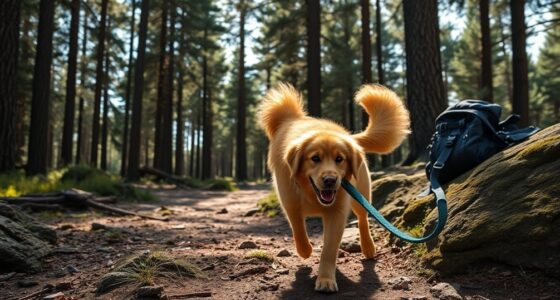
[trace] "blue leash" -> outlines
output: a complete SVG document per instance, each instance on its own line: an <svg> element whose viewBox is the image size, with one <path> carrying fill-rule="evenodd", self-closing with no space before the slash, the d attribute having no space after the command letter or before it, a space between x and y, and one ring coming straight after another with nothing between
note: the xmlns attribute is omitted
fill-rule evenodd
<svg viewBox="0 0 560 300"><path fill-rule="evenodd" d="M436 202L438 210L438 220L435 228L429 235L420 238L411 236L401 231L382 216L360 192L349 182L345 178L342 181L342 186L348 193L351 196L375 218L381 225L391 233L401 239L411 243L423 243L437 236L443 229L447 219L447 204L443 191L439 185L435 186L432 183L432 190L436 196Z"/></svg>

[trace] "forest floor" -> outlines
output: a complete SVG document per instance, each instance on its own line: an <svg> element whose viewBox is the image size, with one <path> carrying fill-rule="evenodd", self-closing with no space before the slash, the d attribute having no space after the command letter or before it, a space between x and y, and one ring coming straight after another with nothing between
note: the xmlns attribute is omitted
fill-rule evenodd
<svg viewBox="0 0 560 300"><path fill-rule="evenodd" d="M175 257L185 259L204 270L198 278L156 278L156 284L162 286L170 299L181 299L198 295L207 299L435 299L430 289L439 282L452 283L464 299L560 299L560 279L548 277L538 272L489 263L471 268L461 275L442 277L432 275L421 267L411 246L398 247L387 245L376 237L377 255L374 260L365 260L361 253L344 253L338 260L337 279L340 292L328 295L315 292L314 285L322 242L321 222L317 219L307 220L308 229L314 249L312 256L305 260L296 255L288 223L282 215L271 218L262 213L246 216L247 212L256 207L256 203L270 192L270 186L249 184L234 192L220 192L176 189L172 186L161 186L149 188L161 201L144 203L123 203L118 206L157 216L166 215L170 218L169 222L147 220L136 217L119 217L103 215L94 212L69 214L42 213L35 216L57 228L59 240L54 254L44 259L44 271L37 274L0 274L0 299L20 299L40 290L47 284L66 286L64 293L68 299L127 299L135 297L133 286L122 287L100 296L95 296L96 286L102 276L111 270L119 260L143 250L161 250ZM269 254L273 261L246 258L253 249L240 249L240 244L250 240L260 249ZM92 230L92 223L104 224L113 230ZM375 223L372 229L375 237L385 235ZM239 276L240 272L253 269L256 274ZM280 250L287 250L292 255L277 257ZM29 299L42 299L43 295Z"/></svg>

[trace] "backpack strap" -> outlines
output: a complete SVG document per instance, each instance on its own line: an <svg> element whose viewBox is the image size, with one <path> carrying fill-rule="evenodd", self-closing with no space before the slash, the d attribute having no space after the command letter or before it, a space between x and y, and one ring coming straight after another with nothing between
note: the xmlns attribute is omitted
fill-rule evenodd
<svg viewBox="0 0 560 300"><path fill-rule="evenodd" d="M534 134L540 130L538 127L530 126L525 128L508 131L499 131L498 134L500 137L508 143L516 143L521 141L525 139Z"/></svg>

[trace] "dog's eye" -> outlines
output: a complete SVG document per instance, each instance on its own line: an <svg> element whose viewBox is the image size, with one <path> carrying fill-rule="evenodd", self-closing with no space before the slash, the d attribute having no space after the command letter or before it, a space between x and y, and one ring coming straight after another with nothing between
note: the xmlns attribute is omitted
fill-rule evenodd
<svg viewBox="0 0 560 300"><path fill-rule="evenodd" d="M339 156L338 155L335 159L335 162L338 163L342 162L344 160L343 157Z"/></svg>
<svg viewBox="0 0 560 300"><path fill-rule="evenodd" d="M311 159L312 161L317 163L321 161L320 157L316 155L312 156Z"/></svg>

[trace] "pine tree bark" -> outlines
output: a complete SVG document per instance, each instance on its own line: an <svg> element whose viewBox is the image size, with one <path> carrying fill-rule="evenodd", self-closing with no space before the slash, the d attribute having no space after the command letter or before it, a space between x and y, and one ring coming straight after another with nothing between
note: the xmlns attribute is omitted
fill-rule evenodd
<svg viewBox="0 0 560 300"><path fill-rule="evenodd" d="M157 98L156 109L155 127L154 150L154 160L153 165L155 169L163 169L163 162L162 158L163 154L163 117L165 109L166 95L165 91L168 62L166 57L167 37L168 2L168 0L163 0L161 11L160 43L160 47L158 71Z"/></svg>
<svg viewBox="0 0 560 300"><path fill-rule="evenodd" d="M239 34L240 38L238 70L238 88L237 111L237 121L236 144L237 151L236 152L236 172L235 176L237 180L247 180L247 168L246 145L246 116L245 81L245 25L246 9L244 0L240 0L240 17L239 22L240 30Z"/></svg>
<svg viewBox="0 0 560 300"><path fill-rule="evenodd" d="M320 0L306 0L307 6L307 18L306 22L307 28L307 75L308 97L308 112L310 116L321 117L321 62L320 57L321 53L320 48Z"/></svg>
<svg viewBox="0 0 560 300"><path fill-rule="evenodd" d="M108 126L109 118L108 120L109 100L109 93L108 95L109 85L109 53L108 49L105 53L105 69L104 76L103 99L103 111L101 139L101 161L100 166L102 170L107 170L107 160ZM108 30L110 30L110 19L107 25ZM107 47L109 44L107 42Z"/></svg>
<svg viewBox="0 0 560 300"><path fill-rule="evenodd" d="M195 155L195 151L196 131L196 120L197 120L194 109L192 110L191 111L191 124L190 145L190 149L189 156L190 154L189 165L189 170L188 172L189 176L194 177L194 172L195 160L194 162Z"/></svg>
<svg viewBox="0 0 560 300"><path fill-rule="evenodd" d="M362 53L362 84L372 83L372 68L371 64L372 58L371 42L370 23L370 5L369 0L361 0L361 31ZM362 128L366 128L368 123L369 118L366 112L362 112Z"/></svg>
<svg viewBox="0 0 560 300"><path fill-rule="evenodd" d="M186 47L184 33L179 32L179 62L177 65L177 100L176 107L177 113L176 126L177 130L176 133L175 160L175 175L182 176L185 172L185 155L184 142L185 140L184 135L185 123L183 115L183 86L184 88L183 79L184 76L182 60L185 56ZM184 12L180 19L184 22Z"/></svg>
<svg viewBox="0 0 560 300"><path fill-rule="evenodd" d="M98 164L99 140L100 114L100 110L102 91L102 87L104 80L103 61L105 49L106 23L108 0L102 0L100 28L99 29L97 50L96 57L97 62L96 71L96 79L94 99L94 107L92 129L92 137L90 159L90 164L96 168Z"/></svg>
<svg viewBox="0 0 560 300"><path fill-rule="evenodd" d="M132 68L133 70L133 48L135 24L136 0L132 0L132 15L130 25L129 54L128 60L127 75L127 80L125 94L125 109L124 113L123 136L121 154L121 172L120 170L121 177L125 177L126 173L128 157L129 129L129 116L131 99Z"/></svg>
<svg viewBox="0 0 560 300"><path fill-rule="evenodd" d="M0 42L2 45L2 53L0 57L0 146L0 173L14 169L17 156L16 127L17 109L17 66L19 47L19 29L21 5L19 0L0 1Z"/></svg>
<svg viewBox="0 0 560 300"><path fill-rule="evenodd" d="M75 106L76 84L77 57L78 45L79 17L80 19L80 0L72 0L71 5L70 41L69 43L68 62L68 66L66 86L65 110L63 128L63 133L61 149L61 164L64 166L70 164L72 160L73 137L74 131Z"/></svg>
<svg viewBox="0 0 560 300"><path fill-rule="evenodd" d="M482 99L489 102L493 102L493 96L492 53L491 35L489 13L489 0L479 0L479 11L481 34L481 67L482 71L481 78Z"/></svg>
<svg viewBox="0 0 560 300"><path fill-rule="evenodd" d="M375 18L376 40L376 49L377 65L377 69L378 83L385 86L385 77L383 65L383 55L381 29L381 9L380 0L376 0L376 13ZM384 168L389 167L392 163L392 157L391 153L386 155L381 155L381 167Z"/></svg>
<svg viewBox="0 0 560 300"><path fill-rule="evenodd" d="M50 86L53 45L54 17L54 0L41 0L39 11L38 37L33 80L32 97L31 114L28 149L28 156L26 172L27 176L38 174L46 174L47 170L49 114L50 106Z"/></svg>
<svg viewBox="0 0 560 300"><path fill-rule="evenodd" d="M529 122L529 100L528 77L528 63L526 49L526 34L525 15L524 11L525 7L525 0L510 0L512 43L512 64L513 86L513 94L512 113L520 115L519 126L528 126Z"/></svg>
<svg viewBox="0 0 560 300"><path fill-rule="evenodd" d="M433 131L435 118L444 110L447 104L443 82L440 52L439 29L437 11L437 0L420 1L412 0L403 0L403 6L405 29L406 64L407 84L407 106L411 115L411 128L413 133L410 137L410 153L402 164L409 165L419 158L426 158L426 149Z"/></svg>
<svg viewBox="0 0 560 300"><path fill-rule="evenodd" d="M173 173L173 145L172 141L173 137L172 133L173 129L173 106L174 74L174 62L175 16L175 11L173 8L172 1L167 5L172 9L169 9L170 18L169 19L169 34L167 58L167 66L166 85L164 90L165 98L165 102L162 120L162 166L162 170L169 174Z"/></svg>
<svg viewBox="0 0 560 300"><path fill-rule="evenodd" d="M203 132L203 143L202 166L202 179L208 179L212 177L212 155L213 133L213 123L212 100L212 95L211 90L208 85L208 78L205 78L205 85L204 89L206 90L204 97L206 98L206 112L204 121ZM207 63L206 58L204 58L205 62L204 61L205 66ZM206 77L208 77L208 70L206 71Z"/></svg>
<svg viewBox="0 0 560 300"><path fill-rule="evenodd" d="M146 47L146 40L148 23L149 9L149 0L142 0L141 7L141 17L139 29L139 33L137 53L134 74L134 93L132 107L132 118L128 167L127 179L131 181L137 181L139 178L139 171L138 173L140 155L141 135L142 103L144 79L144 63Z"/></svg>
<svg viewBox="0 0 560 300"><path fill-rule="evenodd" d="M196 117L198 118L197 123L197 133L196 154L196 164L195 175L197 178L201 178L201 165L202 157L201 152L202 144L202 140L203 122L203 114L201 113Z"/></svg>
<svg viewBox="0 0 560 300"><path fill-rule="evenodd" d="M78 118L77 142L76 157L76 164L82 163L82 153L84 148L83 145L85 141L84 137L83 126L84 102L84 95L86 88L87 59L87 38L88 10L85 10L84 15L82 39L81 60L80 80L81 90L81 95L79 99Z"/></svg>

